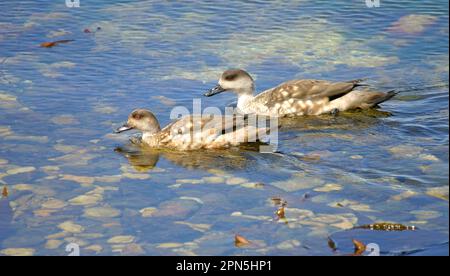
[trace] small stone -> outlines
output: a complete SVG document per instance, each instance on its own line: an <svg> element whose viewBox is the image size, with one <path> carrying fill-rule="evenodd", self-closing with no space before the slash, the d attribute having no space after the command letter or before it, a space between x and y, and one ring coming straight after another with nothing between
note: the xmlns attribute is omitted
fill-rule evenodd
<svg viewBox="0 0 450 276"><path fill-rule="evenodd" d="M249 182L251 183L246 183L239 185L242 187L252 189L263 189L265 185L263 183L259 182Z"/></svg>
<svg viewBox="0 0 450 276"><path fill-rule="evenodd" d="M174 223L178 224L185 225L197 231L204 232L208 231L211 227L211 225L207 224L196 224L182 221L178 221Z"/></svg>
<svg viewBox="0 0 450 276"><path fill-rule="evenodd" d="M93 184L95 180L95 178L86 176L67 175L62 175L61 178L61 180L70 181L76 182L83 185L89 186Z"/></svg>
<svg viewBox="0 0 450 276"><path fill-rule="evenodd" d="M88 217L99 218L111 218L120 216L120 214L121 214L119 210L109 207L97 207L93 208L90 208L85 210L84 215Z"/></svg>
<svg viewBox="0 0 450 276"><path fill-rule="evenodd" d="M145 252L142 247L138 244L132 243L133 244L128 244L124 247L123 248L121 253L124 255L143 255Z"/></svg>
<svg viewBox="0 0 450 276"><path fill-rule="evenodd" d="M138 174L128 173L124 173L123 172L122 177L132 179L141 180L145 180L150 178L150 175L146 174Z"/></svg>
<svg viewBox="0 0 450 276"><path fill-rule="evenodd" d="M430 196L431 196L448 201L449 199L449 186L440 186L442 187L437 187L429 188L426 190L426 194Z"/></svg>
<svg viewBox="0 0 450 276"><path fill-rule="evenodd" d="M177 179L176 182L178 184L203 184L204 182L204 180L202 179Z"/></svg>
<svg viewBox="0 0 450 276"><path fill-rule="evenodd" d="M390 200L397 201L404 200L414 196L418 194L417 193L413 191L409 190L400 194L392 196L390 199Z"/></svg>
<svg viewBox="0 0 450 276"><path fill-rule="evenodd" d="M51 199L42 204L42 208L47 209L59 209L63 208L68 205L64 202L60 200L56 199Z"/></svg>
<svg viewBox="0 0 450 276"><path fill-rule="evenodd" d="M52 250L55 249L59 248L63 242L59 240L48 240L45 245L45 248L48 249Z"/></svg>
<svg viewBox="0 0 450 276"><path fill-rule="evenodd" d="M212 176L210 177L203 177L202 179L205 183L214 184L225 183L225 179L222 177L216 176Z"/></svg>
<svg viewBox="0 0 450 276"><path fill-rule="evenodd" d="M411 214L412 214L419 220L427 220L436 218L441 216L443 215L439 212L430 210L431 211L423 210L415 210L417 211L412 211Z"/></svg>
<svg viewBox="0 0 450 276"><path fill-rule="evenodd" d="M315 188L314 191L319 192L327 192L338 191L342 190L342 186L338 184L327 184L323 186L318 188Z"/></svg>
<svg viewBox="0 0 450 276"><path fill-rule="evenodd" d="M23 167L7 170L6 172L8 175L12 175L26 173L32 172L36 170L35 167L30 166L28 167Z"/></svg>
<svg viewBox="0 0 450 276"><path fill-rule="evenodd" d="M432 15L418 14L411 14L402 17L391 25L388 30L391 32L397 32L409 34L418 34L423 32L428 27L436 21L438 17Z"/></svg>
<svg viewBox="0 0 450 276"><path fill-rule="evenodd" d="M227 179L226 182L227 185L238 185L243 184L247 182L248 182L248 180L244 178L234 177Z"/></svg>
<svg viewBox="0 0 450 276"><path fill-rule="evenodd" d="M142 217L151 217L156 211L157 213L157 209L153 207L146 207L148 208L144 208L139 211L141 213Z"/></svg>
<svg viewBox="0 0 450 276"><path fill-rule="evenodd" d="M8 256L33 256L35 252L35 250L30 248L9 248L0 251L0 254Z"/></svg>
<svg viewBox="0 0 450 276"><path fill-rule="evenodd" d="M431 154L421 154L419 155L419 159L420 159L428 161L436 162L441 161L437 157Z"/></svg>
<svg viewBox="0 0 450 276"><path fill-rule="evenodd" d="M54 117L50 120L55 124L60 125L72 125L79 124L79 122L74 116L70 115L62 115Z"/></svg>
<svg viewBox="0 0 450 276"><path fill-rule="evenodd" d="M64 231L66 232L73 233L80 233L84 231L84 227L83 227L80 225L74 223L70 221L66 221L66 222L59 224L58 227L59 228Z"/></svg>
<svg viewBox="0 0 450 276"><path fill-rule="evenodd" d="M13 189L19 191L32 191L34 186L33 185L25 184L17 184L13 186Z"/></svg>
<svg viewBox="0 0 450 276"><path fill-rule="evenodd" d="M276 246L278 249L285 250L291 250L295 248L295 247L299 247L301 245L300 241L296 240L289 240L282 242Z"/></svg>
<svg viewBox="0 0 450 276"><path fill-rule="evenodd" d="M359 155L353 155L349 157L352 159L357 159L355 160L363 159L363 156Z"/></svg>
<svg viewBox="0 0 450 276"><path fill-rule="evenodd" d="M184 245L181 243L162 243L158 245L157 248L161 248L165 249L176 248L181 247Z"/></svg>
<svg viewBox="0 0 450 276"><path fill-rule="evenodd" d="M90 246L83 248L83 250L92 251L93 251L97 254L101 252L103 249L101 245L90 245Z"/></svg>
<svg viewBox="0 0 450 276"><path fill-rule="evenodd" d="M130 243L134 242L135 238L136 237L130 236L116 236L106 241L110 244L119 244Z"/></svg>
<svg viewBox="0 0 450 276"><path fill-rule="evenodd" d="M41 209L37 209L39 210L34 210L33 213L35 216L40 217L48 217L50 216L58 210Z"/></svg>
<svg viewBox="0 0 450 276"><path fill-rule="evenodd" d="M68 201L72 205L93 205L99 202L103 199L102 195L98 194L95 194L91 195L84 195L78 196Z"/></svg>

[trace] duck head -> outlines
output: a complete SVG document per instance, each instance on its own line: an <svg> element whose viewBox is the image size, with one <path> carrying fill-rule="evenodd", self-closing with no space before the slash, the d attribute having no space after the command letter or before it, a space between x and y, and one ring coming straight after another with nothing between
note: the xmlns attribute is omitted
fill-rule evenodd
<svg viewBox="0 0 450 276"><path fill-rule="evenodd" d="M122 126L116 130L116 133L121 133L130 130L134 129L139 130L145 133L153 134L158 132L161 130L160 125L154 114L149 111L145 109L137 109L132 112L129 116L127 122Z"/></svg>
<svg viewBox="0 0 450 276"><path fill-rule="evenodd" d="M219 94L226 91L230 91L235 93L239 95L248 94L252 95L254 91L254 81L250 74L245 71L241 69L231 69L224 72L221 76L219 80L218 85L206 92L203 96L210 97Z"/></svg>

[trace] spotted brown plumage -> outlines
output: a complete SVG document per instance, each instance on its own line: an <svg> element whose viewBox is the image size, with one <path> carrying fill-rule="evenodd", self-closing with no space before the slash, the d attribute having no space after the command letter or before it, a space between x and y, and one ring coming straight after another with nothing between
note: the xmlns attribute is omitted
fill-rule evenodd
<svg viewBox="0 0 450 276"><path fill-rule="evenodd" d="M287 116L318 115L335 111L333 110L345 111L359 108L364 109L373 107L393 97L396 93L392 91L387 93L367 90L369 89L359 90L355 88L366 86L361 79L339 82L333 82L322 80L315 80L309 79L288 81L254 96L255 91L253 78L245 71L240 69L232 69L224 72L219 80L218 86L206 93L205 96L212 96L227 91L235 92L238 96L238 102L237 106L240 111L245 114L253 114L282 117Z"/></svg>
<svg viewBox="0 0 450 276"><path fill-rule="evenodd" d="M162 129L161 128L156 118L150 111L143 109L138 109L131 113L126 124L125 124L116 131L118 133L133 129L143 131L142 142L152 147L159 148L169 148L179 150L218 149L224 149L246 143L257 142L268 136L268 130L266 126L260 127L246 125L246 117L239 115L230 116L212 115L203 115L185 116L180 119L174 121Z"/></svg>

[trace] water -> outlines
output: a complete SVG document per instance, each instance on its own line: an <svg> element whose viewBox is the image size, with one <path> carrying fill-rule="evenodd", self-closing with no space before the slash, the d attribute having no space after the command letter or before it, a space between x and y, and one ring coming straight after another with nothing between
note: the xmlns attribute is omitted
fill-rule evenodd
<svg viewBox="0 0 450 276"><path fill-rule="evenodd" d="M1 1L0 7L0 185L9 191L0 201L0 251L5 254L66 255L65 246L72 242L78 243L82 254L119 255L327 255L352 253L351 237L379 245L383 254L448 255L448 69L448 1L381 1L381 8L366 8L364 1L264 1L215 3L200 1L186 3L147 1L81 1L81 7L70 9L61 1ZM171 109L178 104L192 109L192 100L214 85L223 69L240 66L253 74L259 92L293 78L344 80L367 77L374 88L381 90L395 89L403 93L374 111L285 120L280 135L280 154L261 154L250 149L210 152L181 153L173 152L143 152L128 144L127 136L110 134L135 107L150 108L164 125L168 123ZM389 232L350 229L357 225L388 222L418 227L417 231ZM202 100L203 107L229 105L236 99L231 95L222 95ZM273 196L287 200L285 219L276 220ZM51 48L40 48L39 43L63 39L76 41ZM236 233L252 241L252 246L236 247L233 240ZM338 243L338 252L333 252L326 243L329 236Z"/></svg>

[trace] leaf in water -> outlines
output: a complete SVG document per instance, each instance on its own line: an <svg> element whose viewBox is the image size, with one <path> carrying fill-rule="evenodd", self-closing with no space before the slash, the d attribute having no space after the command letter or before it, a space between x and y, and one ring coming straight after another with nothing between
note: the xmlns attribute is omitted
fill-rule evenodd
<svg viewBox="0 0 450 276"><path fill-rule="evenodd" d="M60 44L69 43L69 42L73 42L75 40L57 40L59 41L48 42L44 42L40 44L40 47L47 48L51 48Z"/></svg>
<svg viewBox="0 0 450 276"><path fill-rule="evenodd" d="M242 247L247 246L251 244L252 243L245 238L244 237L237 234L235 236L235 246L238 247Z"/></svg>
<svg viewBox="0 0 450 276"><path fill-rule="evenodd" d="M358 240L354 239L352 241L354 245L354 252L353 256L360 256L364 253L366 249L366 245L362 242Z"/></svg>
<svg viewBox="0 0 450 276"><path fill-rule="evenodd" d="M287 206L287 201L284 199L280 197L273 197L270 199L275 206L278 206L283 207Z"/></svg>
<svg viewBox="0 0 450 276"><path fill-rule="evenodd" d="M8 197L9 194L7 186L4 186L2 190L2 197L6 197L4 198Z"/></svg>
<svg viewBox="0 0 450 276"><path fill-rule="evenodd" d="M285 209L283 206L281 207L275 212L279 220L280 219L285 219Z"/></svg>
<svg viewBox="0 0 450 276"><path fill-rule="evenodd" d="M328 242L327 242L330 249L332 249L333 252L337 251L337 246L335 242L329 237L328 238Z"/></svg>
<svg viewBox="0 0 450 276"><path fill-rule="evenodd" d="M406 226L401 224L387 223L377 223L373 224L363 225L355 227L357 229L368 229L378 231L413 231L417 230L417 227L413 226Z"/></svg>

